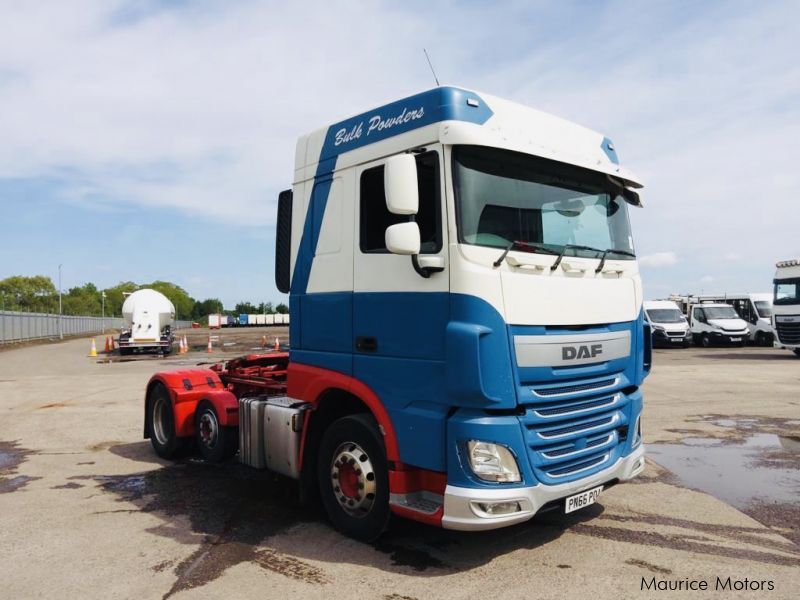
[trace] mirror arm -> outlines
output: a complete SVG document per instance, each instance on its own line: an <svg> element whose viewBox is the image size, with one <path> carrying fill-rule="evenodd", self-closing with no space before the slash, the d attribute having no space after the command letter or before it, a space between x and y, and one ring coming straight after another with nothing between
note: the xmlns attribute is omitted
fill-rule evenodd
<svg viewBox="0 0 800 600"><path fill-rule="evenodd" d="M432 274L444 271L444 267L438 266L424 266L420 265L419 260L419 254L415 254L411 256L412 265L414 269L421 277L428 279Z"/></svg>

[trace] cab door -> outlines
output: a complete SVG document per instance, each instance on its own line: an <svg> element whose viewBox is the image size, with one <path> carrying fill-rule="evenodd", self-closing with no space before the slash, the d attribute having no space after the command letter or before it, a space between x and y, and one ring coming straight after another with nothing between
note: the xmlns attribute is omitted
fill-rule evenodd
<svg viewBox="0 0 800 600"><path fill-rule="evenodd" d="M447 410L444 389L445 332L449 317L449 280L445 239L446 223L441 146L416 155L419 212L412 217L391 214L387 209L384 188L384 160L363 165L356 173L357 194L354 260L353 331L353 376L369 386L389 412L398 437L402 460L412 465L444 471L444 420ZM392 254L386 248L385 233L388 226L411 219L419 225L421 245L417 263L434 264L438 270L424 277L415 268L412 257ZM436 439L439 443L425 443Z"/></svg>

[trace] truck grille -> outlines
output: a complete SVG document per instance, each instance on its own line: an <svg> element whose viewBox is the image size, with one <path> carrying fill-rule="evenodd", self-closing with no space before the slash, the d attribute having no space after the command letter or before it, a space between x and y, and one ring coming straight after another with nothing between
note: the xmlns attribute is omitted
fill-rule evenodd
<svg viewBox="0 0 800 600"><path fill-rule="evenodd" d="M560 396L586 391L611 387L619 381L615 378L611 378L587 383L562 386L536 388L533 391L534 394L541 397Z"/></svg>
<svg viewBox="0 0 800 600"><path fill-rule="evenodd" d="M793 345L800 344L800 320L797 322L781 322L776 319L776 330L779 341L784 344Z"/></svg>
<svg viewBox="0 0 800 600"><path fill-rule="evenodd" d="M622 445L627 436L628 420L626 412L630 399L619 390L627 380L620 374L589 381L572 381L544 388L534 384L529 402L525 404L525 413L519 417L525 436L531 466L537 479L545 484L560 484L584 477L605 468L614 462L622 451Z"/></svg>

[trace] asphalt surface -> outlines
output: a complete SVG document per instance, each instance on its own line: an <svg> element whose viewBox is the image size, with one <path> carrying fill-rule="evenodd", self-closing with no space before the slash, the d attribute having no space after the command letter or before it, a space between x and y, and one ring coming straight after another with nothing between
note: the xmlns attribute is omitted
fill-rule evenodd
<svg viewBox="0 0 800 600"><path fill-rule="evenodd" d="M260 347L263 334L273 343L276 329L217 333L215 353L205 354L208 331L190 331L190 355L122 361L87 358L90 343L85 338L0 352L0 574L3 598L374 598L396 600L435 598L645 598L650 597L795 598L800 587L799 511L790 494L752 493L760 502L734 501L692 470L713 445L715 455L730 446L732 454L773 437L787 446L749 453L745 470L781 468L796 476L799 455L791 446L800 434L800 361L789 352L767 348L656 350L654 371L645 384L644 441L673 459L673 473L651 462L639 481L604 491L598 504L567 516L551 513L516 527L477 534L444 531L398 519L376 545L359 544L334 532L319 512L299 506L292 483L236 465L212 466L193 459L172 463L157 459L142 435L142 398L145 383L154 371L179 368ZM658 581L706 581L708 591L675 592L641 589L653 578ZM728 468L723 462L712 475L725 481Z"/></svg>

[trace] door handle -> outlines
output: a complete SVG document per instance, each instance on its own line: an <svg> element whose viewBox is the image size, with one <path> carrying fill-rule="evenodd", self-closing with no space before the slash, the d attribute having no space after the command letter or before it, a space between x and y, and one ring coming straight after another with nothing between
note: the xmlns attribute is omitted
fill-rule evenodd
<svg viewBox="0 0 800 600"><path fill-rule="evenodd" d="M377 339L374 337L357 336L356 339L356 350L363 352L373 352L377 351Z"/></svg>

